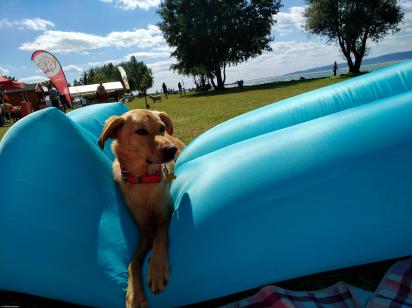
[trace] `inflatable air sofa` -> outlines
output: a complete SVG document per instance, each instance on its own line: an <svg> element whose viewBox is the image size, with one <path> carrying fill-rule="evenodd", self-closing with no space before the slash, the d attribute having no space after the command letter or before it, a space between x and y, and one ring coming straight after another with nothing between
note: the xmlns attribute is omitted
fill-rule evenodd
<svg viewBox="0 0 412 308"><path fill-rule="evenodd" d="M166 291L157 296L148 295L149 304L154 307L168 307L190 304L300 276L409 255L412 251L412 60L275 103L232 119L201 135L188 146L179 158L175 172L177 176L171 187L175 208L170 228L170 255L171 275ZM0 144L0 289L28 293L84 305L104 307L124 307L127 278L127 266L137 245L137 230L112 179L111 164L113 157L108 143L102 152L96 143L104 122L109 116L124 113L128 109L120 103L83 107L66 115L53 107L32 114L13 125Z"/></svg>

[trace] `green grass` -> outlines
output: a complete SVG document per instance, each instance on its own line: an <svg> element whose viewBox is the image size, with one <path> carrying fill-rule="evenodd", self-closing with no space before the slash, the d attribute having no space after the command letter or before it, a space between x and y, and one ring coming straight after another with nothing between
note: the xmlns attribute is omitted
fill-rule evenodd
<svg viewBox="0 0 412 308"><path fill-rule="evenodd" d="M0 126L0 141L8 129L10 127L4 127Z"/></svg>
<svg viewBox="0 0 412 308"><path fill-rule="evenodd" d="M173 121L175 130L175 135L187 143L202 133L214 126L236 116L274 102L322 87L344 80L349 77L340 77L336 78L324 78L300 81L280 82L256 86L246 87L241 90L237 88L232 88L220 91L213 91L206 93L191 93L183 96L177 95L169 95L169 99L162 98L162 102L153 104L149 98L148 99L151 109L165 111L170 115ZM140 108L145 108L145 104L144 99L139 98L128 104L129 109ZM1 139L9 127L0 127L0 139Z"/></svg>
<svg viewBox="0 0 412 308"><path fill-rule="evenodd" d="M170 115L173 121L175 129L175 135L181 139L187 144L197 136L214 126L236 116L255 109L283 99L335 83L345 79L348 77L340 77L338 78L325 78L301 81L282 82L246 87L242 90L235 88L228 89L221 91L214 91L206 93L192 93L184 96L176 95L169 95L169 100L162 96L162 101L159 103L154 103L148 98L151 109L165 111ZM138 99L128 104L129 109L140 108L145 108L145 104L144 99Z"/></svg>

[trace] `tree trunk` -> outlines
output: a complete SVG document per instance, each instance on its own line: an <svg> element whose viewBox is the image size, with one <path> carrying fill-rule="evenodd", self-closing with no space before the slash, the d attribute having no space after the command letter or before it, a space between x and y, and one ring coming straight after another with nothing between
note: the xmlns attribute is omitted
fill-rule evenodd
<svg viewBox="0 0 412 308"><path fill-rule="evenodd" d="M147 102L147 94L145 90L144 93L145 101L146 109L150 109L150 106Z"/></svg>
<svg viewBox="0 0 412 308"><path fill-rule="evenodd" d="M217 84L217 89L224 89L224 81L223 81L221 72L220 67L216 69L215 69L214 73L215 73Z"/></svg>
<svg viewBox="0 0 412 308"><path fill-rule="evenodd" d="M215 90L217 89L217 86L214 81L214 76L212 74L208 74L208 77L212 85Z"/></svg>
<svg viewBox="0 0 412 308"><path fill-rule="evenodd" d="M364 32L361 43L361 48L360 46L359 50L354 51L355 59L355 63L353 69L353 73L357 74L360 72L360 68L362 61L363 58L365 54L366 48L366 44L369 33L369 30Z"/></svg>
<svg viewBox="0 0 412 308"><path fill-rule="evenodd" d="M355 56L355 63L353 67L352 73L357 74L360 72L360 68L362 60L362 56Z"/></svg>
<svg viewBox="0 0 412 308"><path fill-rule="evenodd" d="M347 58L347 63L349 68L349 72L351 73L355 73L354 69L354 65L352 60L350 56L348 57Z"/></svg>

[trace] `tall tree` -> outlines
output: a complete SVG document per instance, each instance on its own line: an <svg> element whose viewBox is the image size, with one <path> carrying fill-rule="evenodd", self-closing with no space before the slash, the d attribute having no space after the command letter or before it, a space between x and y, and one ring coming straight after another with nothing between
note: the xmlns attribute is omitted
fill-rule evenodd
<svg viewBox="0 0 412 308"><path fill-rule="evenodd" d="M271 50L269 43L274 39L271 35L271 27L275 23L274 16L278 12L281 5L279 0L234 0L230 1L212 0L165 0L161 4L158 12L162 19L159 26L168 44L175 49L171 54L179 61L172 68L187 75L192 74L200 68L211 78L213 86L217 89L223 89L226 77L226 66L235 65L257 56L266 50Z"/></svg>
<svg viewBox="0 0 412 308"><path fill-rule="evenodd" d="M130 56L130 61L119 63L125 70L128 76L129 84L132 90L138 90L145 95L146 108L150 108L147 102L147 90L153 86L153 75L151 69L146 66L143 62L138 62L134 56Z"/></svg>
<svg viewBox="0 0 412 308"><path fill-rule="evenodd" d="M337 43L347 61L349 67L349 71L353 73L359 73L362 60L367 52L367 41L378 42L382 40L386 35L399 31L398 25L403 19L403 14L398 0L305 0L307 6L304 14L306 18L306 28L310 33L326 37L328 43Z"/></svg>
<svg viewBox="0 0 412 308"><path fill-rule="evenodd" d="M153 75L151 69L149 68L142 62L137 61L135 57L131 56L130 60L119 64L124 68L128 76L129 83L131 90L137 90L146 93L147 89L153 86ZM78 82L75 80L74 84L81 85L122 80L119 72L116 66L115 67L111 62L100 67L91 68L88 70L83 72Z"/></svg>

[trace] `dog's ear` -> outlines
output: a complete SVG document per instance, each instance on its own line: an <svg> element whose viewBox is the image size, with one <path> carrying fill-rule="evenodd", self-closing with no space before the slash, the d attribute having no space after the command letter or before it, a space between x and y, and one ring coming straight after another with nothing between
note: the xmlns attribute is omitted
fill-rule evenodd
<svg viewBox="0 0 412 308"><path fill-rule="evenodd" d="M101 149L105 148L104 147L104 144L107 139L110 138L116 139L117 137L118 130L124 125L125 121L124 117L118 116L112 116L106 120L102 132L98 141L98 143Z"/></svg>
<svg viewBox="0 0 412 308"><path fill-rule="evenodd" d="M164 112L157 112L158 115L162 121L165 125L166 126L166 130L169 135L173 135L173 125L170 117Z"/></svg>

